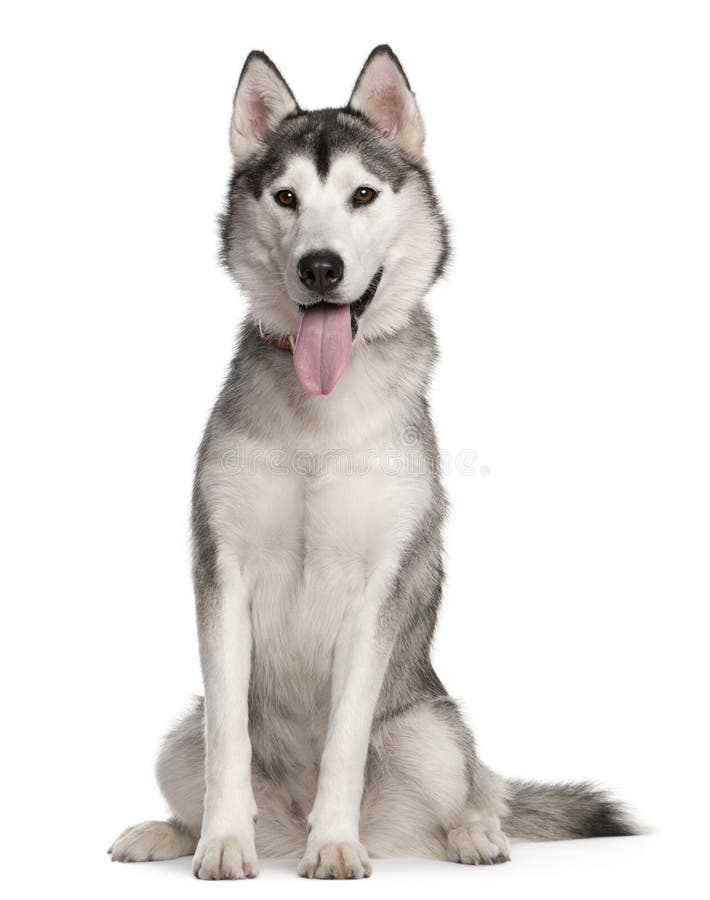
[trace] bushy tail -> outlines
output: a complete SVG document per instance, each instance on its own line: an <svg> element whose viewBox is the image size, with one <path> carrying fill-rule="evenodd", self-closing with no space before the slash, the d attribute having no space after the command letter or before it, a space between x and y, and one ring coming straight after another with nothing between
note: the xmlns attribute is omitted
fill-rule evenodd
<svg viewBox="0 0 710 900"><path fill-rule="evenodd" d="M533 841L546 841L608 836L621 836L639 834L642 830L622 805L611 798L607 793L588 783L578 784L544 784L522 781L506 781L509 811L503 820L503 828L509 837Z"/></svg>

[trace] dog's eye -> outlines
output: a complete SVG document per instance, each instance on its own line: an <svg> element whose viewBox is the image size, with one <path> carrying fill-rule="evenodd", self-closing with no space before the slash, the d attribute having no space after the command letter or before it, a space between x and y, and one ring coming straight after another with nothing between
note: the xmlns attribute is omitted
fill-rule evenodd
<svg viewBox="0 0 710 900"><path fill-rule="evenodd" d="M373 202L378 195L378 192L371 188L364 186L362 186L357 188L352 197L353 206L357 207L367 205Z"/></svg>
<svg viewBox="0 0 710 900"><path fill-rule="evenodd" d="M295 193L287 189L282 189L275 194L275 199L278 204L284 207L288 207L293 208L297 206L297 199Z"/></svg>

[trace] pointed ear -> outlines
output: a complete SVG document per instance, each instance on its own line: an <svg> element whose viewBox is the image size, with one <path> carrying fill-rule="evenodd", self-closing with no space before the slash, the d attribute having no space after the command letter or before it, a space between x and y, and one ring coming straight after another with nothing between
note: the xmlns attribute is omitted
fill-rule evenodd
<svg viewBox="0 0 710 900"><path fill-rule="evenodd" d="M420 160L423 154L424 126L415 98L405 74L396 56L388 45L380 45L372 51L359 75L349 102L349 108L366 116L384 136L406 154L415 160Z"/></svg>
<svg viewBox="0 0 710 900"><path fill-rule="evenodd" d="M230 133L230 145L235 162L241 163L263 146L269 135L288 114L299 111L298 105L290 89L278 70L268 57L262 51L252 51L247 58L243 67L235 95Z"/></svg>

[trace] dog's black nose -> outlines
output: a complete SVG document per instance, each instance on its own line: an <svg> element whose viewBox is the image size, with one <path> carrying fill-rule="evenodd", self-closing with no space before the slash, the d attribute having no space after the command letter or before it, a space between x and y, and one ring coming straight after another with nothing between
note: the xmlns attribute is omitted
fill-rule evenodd
<svg viewBox="0 0 710 900"><path fill-rule="evenodd" d="M342 258L334 252L325 250L308 254L301 258L297 267L298 276L306 288L319 294L324 294L331 290L343 279L344 265Z"/></svg>

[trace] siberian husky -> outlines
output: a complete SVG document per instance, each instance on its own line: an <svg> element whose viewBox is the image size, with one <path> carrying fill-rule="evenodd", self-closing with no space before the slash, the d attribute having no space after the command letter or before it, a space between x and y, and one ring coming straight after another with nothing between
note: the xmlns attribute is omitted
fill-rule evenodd
<svg viewBox="0 0 710 900"><path fill-rule="evenodd" d="M234 171L222 223L223 261L250 301L228 377L208 422L198 456L193 499L194 579L205 696L167 736L157 763L157 777L173 817L136 825L120 834L109 852L120 861L159 860L194 854L193 873L200 879L254 878L258 856L299 858L298 873L309 878L359 878L371 875L370 857L425 857L476 865L508 861L509 839L548 840L635 833L636 828L620 806L590 785L550 785L504 780L479 761L471 733L431 665L430 648L442 592L442 523L446 508L426 393L437 348L424 297L447 263L447 228L425 164L423 119L402 67L389 47L380 45L368 57L345 108L304 111L275 66L262 51L248 55L236 90L230 132Z"/></svg>

